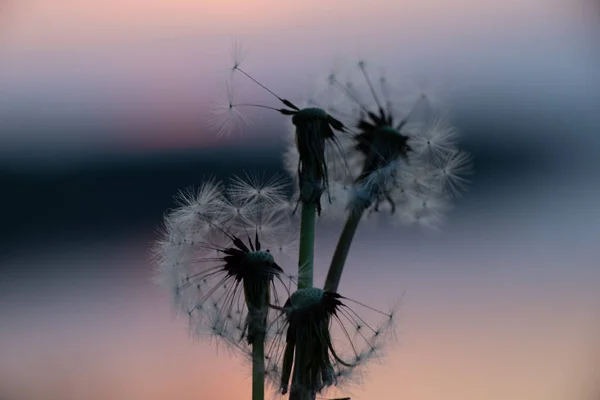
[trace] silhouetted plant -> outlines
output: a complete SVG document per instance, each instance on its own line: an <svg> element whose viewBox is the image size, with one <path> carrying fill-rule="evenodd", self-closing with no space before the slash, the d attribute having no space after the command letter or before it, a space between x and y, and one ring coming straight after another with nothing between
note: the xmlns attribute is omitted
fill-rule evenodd
<svg viewBox="0 0 600 400"><path fill-rule="evenodd" d="M330 74L324 90L337 96L336 105L320 104L319 97L307 100L307 106L302 108L276 94L240 67L243 51L236 45L233 52L232 74L241 74L274 96L285 108L234 99L232 82L227 83L226 101L217 106L213 122L220 136L250 120L238 110L243 107L269 109L292 118L292 139L284 157L284 163L293 180L293 196L289 197L284 178L278 176L268 179L256 174L233 178L228 185L211 180L204 183L199 190L183 192L178 196L178 207L166 213L162 236L155 246L158 282L170 289L177 309L190 318L190 328L198 335L215 339L252 362L252 400L264 400L266 382L281 395L289 394L290 400L314 400L325 389L355 382L369 361L382 357L384 348L394 336L397 308L383 312L339 293L338 288L356 230L364 219L385 211L396 221L438 228L452 201L468 186L465 177L471 170L471 157L457 148L457 133L446 114L435 108L425 95L419 95L410 102L397 102L396 93L383 76L374 85L364 62L357 63L362 86L353 78L343 83L338 74ZM313 287L316 216L322 214L347 220L340 236L322 289ZM294 217L298 205L301 209L300 222Z"/></svg>

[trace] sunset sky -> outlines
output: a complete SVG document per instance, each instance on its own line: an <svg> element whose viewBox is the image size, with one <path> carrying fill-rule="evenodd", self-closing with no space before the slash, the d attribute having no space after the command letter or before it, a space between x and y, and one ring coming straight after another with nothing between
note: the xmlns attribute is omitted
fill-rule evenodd
<svg viewBox="0 0 600 400"><path fill-rule="evenodd" d="M487 118L507 124L468 130L464 139L483 154L481 178L441 232L368 227L360 231L340 289L354 298L382 308L406 290L397 342L383 364L372 366L363 386L351 388L353 400L397 399L416 400L584 400L597 350L600 265L600 187L598 183L600 60L590 2L550 0L495 1L469 0L276 1L272 0L3 0L0 4L0 173L44 184L45 192L1 194L9 204L24 204L20 209L4 207L26 223L30 215L59 215L42 231L31 231L16 243L0 244L0 400L221 400L250 398L249 369L222 349L189 338L185 319L173 316L167 295L150 283L149 251L159 219L114 224L113 231L90 234L103 217L93 217L102 200L83 204L81 226L74 228L60 223L70 196L85 196L88 181L105 179L78 166L83 159L98 168L115 167L107 181L120 179L112 155L127 157L148 153L172 156L176 150L227 147L231 142L218 140L206 125L206 114L228 75L232 37L240 40L249 50L245 68L293 101L301 101L307 88L339 61L365 58L391 75L398 72L434 83L446 89L450 105L470 127ZM257 114L252 135L242 139L259 142L284 126L276 116ZM320 233L317 266L327 265L340 226L323 225ZM503 163L520 144L531 151L520 159L534 164L544 155L556 162L523 172ZM59 163L70 164L76 185L68 195L59 191L64 177L43 181ZM108 194L123 201L115 210L136 213L127 196L139 195L116 191ZM146 171L159 183L168 180L158 163ZM53 208L43 206L49 197L60 199ZM316 282L322 281L325 271L319 270Z"/></svg>
<svg viewBox="0 0 600 400"><path fill-rule="evenodd" d="M540 107L560 107L590 95L589 86L599 83L593 60L598 59L590 22L590 4L557 0L529 0L520 2L461 0L448 4L438 0L365 2L352 0L342 3L331 1L282 2L278 1L100 0L4 0L0 38L0 116L9 128L0 133L3 153L28 152L41 148L56 149L66 156L94 146L145 148L152 144L163 145L167 130L175 148L212 140L192 129L205 121L209 107L220 95L230 62L231 39L238 38L249 51L244 66L285 96L302 100L306 86L317 85L338 59L354 62L359 57L394 74L424 80L436 89L482 105L497 103L496 97L522 93L519 97ZM100 135L73 129L83 118L114 127L125 127L129 133L124 135L117 128ZM38 128L56 129L51 138Z"/></svg>

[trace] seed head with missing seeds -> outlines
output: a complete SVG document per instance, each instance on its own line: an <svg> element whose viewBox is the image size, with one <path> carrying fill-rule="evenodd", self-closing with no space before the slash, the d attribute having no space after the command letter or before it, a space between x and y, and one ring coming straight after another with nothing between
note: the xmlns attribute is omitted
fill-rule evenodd
<svg viewBox="0 0 600 400"><path fill-rule="evenodd" d="M278 327L278 332L267 347L267 361L266 372L273 385L278 385L282 394L286 394L290 389L290 399L294 400L312 396L330 387L340 387L355 381L356 375L369 361L382 356L382 349L388 340L393 337L397 308L392 309L388 314L333 292L327 292L317 288L308 288L295 291L286 302L278 318L283 319L284 323Z"/></svg>
<svg viewBox="0 0 600 400"><path fill-rule="evenodd" d="M352 183L342 182L346 186L353 186L353 196L347 207L351 213L368 208L367 216L384 208L388 208L398 221L405 223L419 222L436 228L442 220L445 212L450 208L451 200L465 190L469 181L464 177L471 173L471 157L456 147L456 129L450 124L446 116L438 116L425 95L418 97L416 102L409 107L397 106L406 103L392 96L400 91L390 89L388 80L381 76L376 86L368 73L366 63L360 61L357 70L360 76L343 83L337 74L331 74L328 79L328 91L334 90L342 94L347 103L337 100L336 107L340 113L339 117L349 129L357 129L351 138L353 145L348 147L345 157L355 179Z"/></svg>
<svg viewBox="0 0 600 400"><path fill-rule="evenodd" d="M276 195L280 187L276 185L270 186L259 180L254 180L255 189L269 192L268 201L259 196L250 199L244 204L236 204L225 186L213 180L209 180L197 191L184 192L179 196L178 207L166 214L164 230L154 249L158 283L169 288L173 295L174 307L189 318L190 328L197 335L219 339L230 347L246 353L247 349L241 339L245 338L248 345L252 344L256 331L266 324L269 317L267 305L280 304L279 295L287 292L290 285L280 263L269 250L271 245L285 246L287 236L292 242L296 239L288 236L293 232L288 229L287 215L273 216L280 208L272 206L286 198ZM236 176L233 188L252 187L249 183ZM263 224L265 228L259 232L258 226L249 224L252 220Z"/></svg>
<svg viewBox="0 0 600 400"><path fill-rule="evenodd" d="M220 118L212 121L219 133L236 125L233 121L241 119L247 121L237 109L245 107L252 107L272 110L284 115L292 116L291 121L295 128L295 136L294 140L298 155L296 169L298 180L299 201L312 204L320 211L322 193L328 192L329 180L326 154L329 147L336 149L340 157L343 157L336 132L347 134L345 127L341 122L322 109L314 107L300 108L291 102L279 96L240 67L244 53L237 43L233 47L233 64L231 71L242 75L279 100L287 108L279 108L251 102L236 102L233 98L233 92L228 91L228 101L224 103L218 108L217 117L224 117L222 122L218 122ZM232 85L227 84L228 90Z"/></svg>

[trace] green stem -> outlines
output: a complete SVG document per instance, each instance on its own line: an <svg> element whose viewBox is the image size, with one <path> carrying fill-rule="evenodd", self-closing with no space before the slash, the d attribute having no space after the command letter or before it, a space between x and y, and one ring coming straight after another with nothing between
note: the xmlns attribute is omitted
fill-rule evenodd
<svg viewBox="0 0 600 400"><path fill-rule="evenodd" d="M313 275L315 234L316 212L316 206L311 202L302 201L300 235L298 273L298 289L309 288L313 287Z"/></svg>
<svg viewBox="0 0 600 400"><path fill-rule="evenodd" d="M265 381L264 350L265 335L264 331L256 333L254 341L252 345L252 357L253 361L252 366L252 400L264 400L265 388L264 381Z"/></svg>
<svg viewBox="0 0 600 400"><path fill-rule="evenodd" d="M350 212L336 246L335 250L325 282L324 287L324 291L337 292L343 270L351 245L352 241L364 212L367 207L363 206L351 212Z"/></svg>

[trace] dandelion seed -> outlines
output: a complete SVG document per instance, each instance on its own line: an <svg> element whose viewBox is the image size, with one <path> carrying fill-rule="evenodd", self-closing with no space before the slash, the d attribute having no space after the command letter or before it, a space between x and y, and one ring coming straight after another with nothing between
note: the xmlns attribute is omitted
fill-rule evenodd
<svg viewBox="0 0 600 400"><path fill-rule="evenodd" d="M243 127L251 125L251 121L238 110L234 103L236 98L233 88L229 82L226 82L224 92L226 97L222 99L217 99L211 108L210 112L210 116L207 121L210 128L215 131L218 137L228 136L235 132L239 131Z"/></svg>
<svg viewBox="0 0 600 400"><path fill-rule="evenodd" d="M222 211L224 216L224 220L231 221L231 225L239 225L240 223L244 223L249 220L250 216L256 213L257 203L252 201L248 199L244 199L234 200L228 197L223 203L223 207Z"/></svg>
<svg viewBox="0 0 600 400"><path fill-rule="evenodd" d="M411 142L416 153L425 160L432 163L437 163L449 154L454 152L456 147L455 141L457 134L456 130L448 121L446 117L438 117L430 121L426 128L421 131L417 134L411 136Z"/></svg>
<svg viewBox="0 0 600 400"><path fill-rule="evenodd" d="M451 207L449 200L441 194L428 193L430 194L415 194L411 195L408 205L397 215L395 220L402 224L409 225L415 224L424 227L438 230L444 219L444 215Z"/></svg>
<svg viewBox="0 0 600 400"><path fill-rule="evenodd" d="M192 188L180 191L175 198L175 203L179 206L170 212L168 220L170 232L171 236L177 232L181 235L187 235L187 239L190 239L190 232L196 235L205 233L208 226L207 222L220 218L222 214L224 197L222 184L213 179L209 179L202 184L198 189Z"/></svg>
<svg viewBox="0 0 600 400"><path fill-rule="evenodd" d="M434 174L434 178L445 193L454 197L458 197L461 193L465 191L469 181L464 176L472 174L472 157L468 154L462 151L458 151L450 152L441 158L432 169Z"/></svg>
<svg viewBox="0 0 600 400"><path fill-rule="evenodd" d="M233 61L233 66L231 72L235 71L243 61L247 55L247 51L238 40L234 40L232 41L231 52L231 58Z"/></svg>
<svg viewBox="0 0 600 400"><path fill-rule="evenodd" d="M281 212L282 208L277 208L269 209L263 208L255 211L247 216L245 223L255 227L256 231L272 240L274 238L288 230L287 221L289 221L289 216Z"/></svg>
<svg viewBox="0 0 600 400"><path fill-rule="evenodd" d="M284 265L294 265L297 261L297 255L299 247L299 239L298 225L290 222L283 222L286 226L286 233L273 236L269 243L271 251L275 259Z"/></svg>
<svg viewBox="0 0 600 400"><path fill-rule="evenodd" d="M248 202L263 201L269 204L277 204L285 201L285 193L288 183L284 176L278 174L273 176L267 180L264 175L260 175L255 173L246 173L243 178L234 175L228 188L228 195L235 201L243 201Z"/></svg>
<svg viewBox="0 0 600 400"><path fill-rule="evenodd" d="M441 194L441 187L461 182L456 175L436 173L435 167L454 149L454 136L457 131L442 118L434 119L423 134L419 119L422 115L422 109L431 106L420 96L408 111L400 115L395 114L394 100L390 97L392 91L382 88L387 81L381 77L378 88L370 76L365 62L359 61L358 66L365 89L361 91L352 81L343 85L335 75L330 76L328 83L344 93L355 111L345 125L355 127L359 131L352 135L354 146L348 159L362 159L361 171L353 182L354 194L347 208L348 212L342 233L336 247L325 282L324 290L336 292L339 284L351 243L362 218L370 216L385 207L402 222L418 222L422 225L436 227L443 219L443 212L449 209L447 200Z"/></svg>

